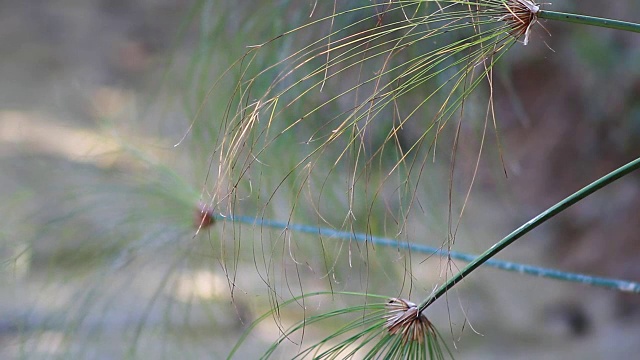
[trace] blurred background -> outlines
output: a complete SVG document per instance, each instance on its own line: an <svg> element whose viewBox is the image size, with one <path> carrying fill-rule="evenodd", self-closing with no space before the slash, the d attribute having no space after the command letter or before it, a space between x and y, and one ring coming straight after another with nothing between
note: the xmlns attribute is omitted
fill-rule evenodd
<svg viewBox="0 0 640 360"><path fill-rule="evenodd" d="M211 196L221 118L233 93L238 70L215 84L216 79L249 48L308 21L314 4L282 1L241 4L222 1L108 0L0 2L0 75L0 213L0 358L38 358L61 357L107 359L129 357L223 358L250 323L285 296L318 289L369 291L391 296L410 292L416 303L442 280L442 260L377 248L373 258L350 257L363 248L332 243L335 264L317 264L315 237L220 222L204 228L200 211ZM595 179L640 155L640 35L543 21L533 32L529 45L516 44L495 68L495 101L501 153L491 135L454 249L479 253L530 218ZM640 352L640 297L482 268L428 314L449 342L458 341L454 354L460 358L622 358ZM640 178L634 174L587 199L510 247L499 258L589 274L640 281ZM294 162L289 146L313 132L309 130L273 147L278 159L254 172L240 194L267 196L280 184L284 190L265 205L258 200L240 202L238 214L288 221L292 204L306 199L293 190L304 188L301 177L281 181ZM447 233L449 151L443 139L441 162L431 166L428 180L418 194L428 220L412 218L399 238L441 246ZM361 209L380 208L381 221L354 222L352 227L340 228L346 173L331 167L337 186L324 184L322 207L339 209L325 220L339 229L396 237L398 229L388 226L387 204L375 205L369 196L356 206ZM632 0L610 3L584 0L554 2L552 9L640 22L640 4ZM264 321L237 358L253 358L262 352L279 331L275 321ZM465 141L458 150L459 164L475 164L482 123L464 124ZM307 39L304 35L272 46L254 63L257 68L295 50ZM408 123L400 136L407 142L423 131L417 122ZM300 222L323 225L312 211L301 206ZM289 248L274 246L295 236L295 261L287 260ZM321 185L322 177L308 181L312 193ZM317 13L331 11L332 4L318 4ZM284 324L300 315L294 311L280 319ZM463 198L467 188L462 185L455 196Z"/></svg>

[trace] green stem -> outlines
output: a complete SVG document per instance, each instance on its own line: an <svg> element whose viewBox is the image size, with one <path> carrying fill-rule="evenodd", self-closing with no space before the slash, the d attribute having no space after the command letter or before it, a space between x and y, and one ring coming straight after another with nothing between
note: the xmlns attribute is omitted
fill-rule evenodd
<svg viewBox="0 0 640 360"><path fill-rule="evenodd" d="M548 209L526 223L508 235L475 259L444 284L431 296L423 301L419 306L420 313L434 302L451 288L484 263L499 252L530 231L581 200L618 179L640 168L640 157L597 180L568 197Z"/></svg>
<svg viewBox="0 0 640 360"><path fill-rule="evenodd" d="M568 22L614 29L633 32L640 33L640 24L603 18L594 17L576 14L557 12L553 11L541 10L537 13L537 17L540 19L554 20Z"/></svg>

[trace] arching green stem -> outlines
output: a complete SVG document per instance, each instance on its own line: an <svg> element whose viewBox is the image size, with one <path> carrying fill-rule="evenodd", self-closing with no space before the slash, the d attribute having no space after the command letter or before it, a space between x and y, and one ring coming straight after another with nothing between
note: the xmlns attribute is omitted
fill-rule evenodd
<svg viewBox="0 0 640 360"><path fill-rule="evenodd" d="M551 207L526 223L508 235L490 248L473 261L466 266L457 274L450 279L444 284L431 296L423 301L419 306L420 313L463 279L489 259L521 237L538 226L565 210L574 204L618 179L640 168L640 157L608 174L585 187Z"/></svg>
<svg viewBox="0 0 640 360"><path fill-rule="evenodd" d="M633 32L640 33L640 24L603 18L594 17L576 14L567 13L543 10L539 10L536 15L539 19L543 19L561 21L601 27Z"/></svg>

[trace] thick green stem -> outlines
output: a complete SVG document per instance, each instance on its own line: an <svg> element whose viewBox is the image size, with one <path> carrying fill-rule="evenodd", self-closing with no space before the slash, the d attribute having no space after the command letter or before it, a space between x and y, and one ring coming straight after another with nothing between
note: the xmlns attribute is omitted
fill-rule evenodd
<svg viewBox="0 0 640 360"><path fill-rule="evenodd" d="M423 301L419 306L420 313L451 288L484 263L499 252L530 231L581 200L600 189L610 184L616 180L640 168L640 158L639 158L621 167L583 188L540 214L523 225L511 233L494 245L465 267L457 274L450 279L444 284L431 296Z"/></svg>
<svg viewBox="0 0 640 360"><path fill-rule="evenodd" d="M576 14L565 13L545 10L541 10L537 13L537 17L540 19L554 20L568 22L614 29L633 32L640 33L640 24L603 18L594 17Z"/></svg>

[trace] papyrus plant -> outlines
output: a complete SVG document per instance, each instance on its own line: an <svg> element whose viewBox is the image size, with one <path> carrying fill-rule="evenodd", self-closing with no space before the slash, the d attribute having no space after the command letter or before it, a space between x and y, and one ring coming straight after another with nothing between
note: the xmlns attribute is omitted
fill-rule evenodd
<svg viewBox="0 0 640 360"><path fill-rule="evenodd" d="M222 135L214 150L214 177L209 206L224 215L248 211L240 199L256 195L263 201L254 203L258 216L272 216L279 190L294 194L284 202L289 222L302 218L300 213L312 213L320 224L348 230L382 228L400 235L420 207L421 185L431 159L435 161L440 141L448 141L449 206L448 234L441 244L446 248L451 247L475 178L488 128L493 126L498 140L497 119L493 107L493 67L500 58L516 44L528 45L541 19L562 20L638 32L638 25L583 16L542 10L543 5L527 0L425 1L390 1L378 4L350 4L344 9L336 2L329 14L252 48L237 64L238 82L220 127ZM438 291L417 305L408 300L394 297L385 304L367 304L311 316L282 332L282 336L264 356L267 357L293 334L316 322L354 313L361 315L332 335L309 347L300 346L299 357L330 358L350 358L357 355L366 358L441 358L451 354L441 341L439 333L425 315L427 307L496 252L586 195L587 191L522 227L515 237L510 237L440 287ZM468 187L457 207L452 205L457 149L463 124L468 122L479 124L481 139ZM299 40L303 44L272 64L253 66L261 50L287 38ZM256 180L260 167L278 163L284 150L291 160L275 185L269 186ZM301 264L295 253L298 247L285 228L280 253L289 255L297 265ZM342 181L343 204L324 206L324 198L333 196L335 177ZM408 143L402 134L404 128L421 129ZM328 274L334 269L323 244L323 256ZM379 206L388 203L388 185L396 199L394 206ZM588 190L594 191L614 180L619 174ZM625 174L638 168L634 162L620 172ZM276 309L292 302L274 303ZM478 99L475 89L483 89ZM548 33L541 23L541 34ZM335 343L341 335L347 339Z"/></svg>

